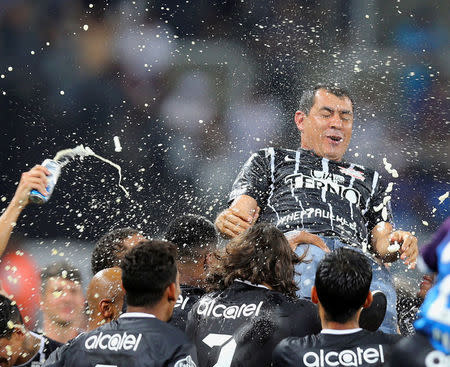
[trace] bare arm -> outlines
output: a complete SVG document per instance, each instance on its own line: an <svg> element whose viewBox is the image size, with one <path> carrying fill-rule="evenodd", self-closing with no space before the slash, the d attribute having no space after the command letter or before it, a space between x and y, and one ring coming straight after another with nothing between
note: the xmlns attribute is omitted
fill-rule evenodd
<svg viewBox="0 0 450 367"><path fill-rule="evenodd" d="M225 237L232 238L240 234L254 224L258 218L260 209L255 199L247 195L241 195L235 199L229 208L221 212L216 219L215 224L219 232Z"/></svg>
<svg viewBox="0 0 450 367"><path fill-rule="evenodd" d="M0 217L0 257L4 252L14 227L22 211L29 202L29 194L32 189L36 189L44 195L47 195L46 187L47 181L46 175L51 174L44 166L36 166L29 171L22 174L20 181L14 196L5 211Z"/></svg>
<svg viewBox="0 0 450 367"><path fill-rule="evenodd" d="M397 251L400 253L400 257L404 262L404 264L413 268L415 267L418 254L418 247L417 238L410 233L410 232L398 230L393 232L393 230L391 223L381 222L374 227L372 231L372 246L375 253L385 261L390 262L397 260L397 252L392 253L387 249L390 245L396 242L400 245L400 249Z"/></svg>

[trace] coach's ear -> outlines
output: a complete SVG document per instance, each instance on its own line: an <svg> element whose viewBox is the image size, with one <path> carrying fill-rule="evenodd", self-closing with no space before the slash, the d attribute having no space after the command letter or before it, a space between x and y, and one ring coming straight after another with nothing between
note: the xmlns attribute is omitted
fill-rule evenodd
<svg viewBox="0 0 450 367"><path fill-rule="evenodd" d="M373 299L372 292L369 290L368 294L364 303L363 308L369 308L372 303Z"/></svg>
<svg viewBox="0 0 450 367"><path fill-rule="evenodd" d="M177 296L177 287L175 283L173 282L166 288L167 296L167 298L169 302L176 302L178 297Z"/></svg>
<svg viewBox="0 0 450 367"><path fill-rule="evenodd" d="M100 311L104 319L110 321L112 320L114 315L113 313L112 300L110 299L102 299L99 304Z"/></svg>
<svg viewBox="0 0 450 367"><path fill-rule="evenodd" d="M319 301L316 288L317 287L313 286L311 292L311 300L314 304L318 304L319 302Z"/></svg>
<svg viewBox="0 0 450 367"><path fill-rule="evenodd" d="M304 120L306 116L304 112L300 111L297 111L296 110L294 119L297 127L299 131L303 131L304 129Z"/></svg>

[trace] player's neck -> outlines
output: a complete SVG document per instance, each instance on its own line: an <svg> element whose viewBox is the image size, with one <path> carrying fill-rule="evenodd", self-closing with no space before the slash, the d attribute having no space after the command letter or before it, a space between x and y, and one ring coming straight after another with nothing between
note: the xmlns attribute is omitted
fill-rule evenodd
<svg viewBox="0 0 450 367"><path fill-rule="evenodd" d="M128 304L126 313L143 313L150 314L154 316L158 319L162 321L167 322L170 318L170 314L168 313L168 309L169 308L162 306L160 301L158 304L152 307L138 306L133 306L129 305Z"/></svg>
<svg viewBox="0 0 450 367"><path fill-rule="evenodd" d="M203 264L197 261L197 264L193 263L179 263L178 268L180 275L180 284L198 287L202 287L204 284L204 271Z"/></svg>
<svg viewBox="0 0 450 367"><path fill-rule="evenodd" d="M345 323L338 323L338 322L322 320L322 329L343 330L360 328L358 321L356 320L349 321Z"/></svg>
<svg viewBox="0 0 450 367"><path fill-rule="evenodd" d="M30 361L38 352L40 348L40 346L41 340L38 338L32 335L31 333L27 332L22 346L22 352L16 361L15 365L21 365L26 363Z"/></svg>

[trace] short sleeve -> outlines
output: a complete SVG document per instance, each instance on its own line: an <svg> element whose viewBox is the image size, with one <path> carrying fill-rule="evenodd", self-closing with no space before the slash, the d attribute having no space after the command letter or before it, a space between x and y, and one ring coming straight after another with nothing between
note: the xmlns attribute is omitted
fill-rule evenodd
<svg viewBox="0 0 450 367"><path fill-rule="evenodd" d="M229 203L241 195L247 195L255 199L259 206L264 206L270 191L270 182L271 178L270 169L270 161L268 158L270 148L261 150L251 156L244 165L233 184L229 199Z"/></svg>
<svg viewBox="0 0 450 367"><path fill-rule="evenodd" d="M197 367L198 365L196 347L192 344L183 344L177 349L171 361L166 366L173 367Z"/></svg>
<svg viewBox="0 0 450 367"><path fill-rule="evenodd" d="M365 215L367 222L367 228L369 235L377 224L381 222L385 222L393 224L393 217L391 205L391 193L387 191L388 186L385 181L380 179L378 174L379 173L375 172L372 185L373 185L373 189Z"/></svg>

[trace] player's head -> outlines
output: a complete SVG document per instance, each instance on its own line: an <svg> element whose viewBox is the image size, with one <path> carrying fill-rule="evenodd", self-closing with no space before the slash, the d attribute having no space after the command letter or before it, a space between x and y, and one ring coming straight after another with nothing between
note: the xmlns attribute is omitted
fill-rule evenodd
<svg viewBox="0 0 450 367"><path fill-rule="evenodd" d="M81 283L81 275L79 270L66 262L62 261L50 265L41 272L41 307L44 317L57 324L63 326L73 326L74 323L79 322L84 310L84 298Z"/></svg>
<svg viewBox="0 0 450 367"><path fill-rule="evenodd" d="M135 245L140 241L145 239L138 230L131 228L120 228L111 231L102 236L97 242L92 254L91 263L92 273L95 274L99 271L108 268L119 266L121 258L123 258L125 252Z"/></svg>
<svg viewBox="0 0 450 367"><path fill-rule="evenodd" d="M218 260L216 267L212 270L208 280L211 285L210 289L224 288L229 286L237 279L245 280L255 284L264 284L269 286L273 289L293 296L298 288L294 281L294 264L302 261L292 250L284 234L273 225L266 223L258 223L251 227L243 233L233 239L226 245L225 249L217 254Z"/></svg>
<svg viewBox="0 0 450 367"><path fill-rule="evenodd" d="M18 308L17 305L8 298L0 294L0 367L7 367L14 366L21 353L23 352L23 344L26 330L23 324L23 321Z"/></svg>
<svg viewBox="0 0 450 367"><path fill-rule="evenodd" d="M213 223L203 216L198 215L188 214L179 217L173 220L169 225L164 236L166 240L171 242L177 246L179 260L181 263L190 262L198 262L199 260L203 260L207 253L208 253L216 248L218 241L218 236Z"/></svg>
<svg viewBox="0 0 450 367"><path fill-rule="evenodd" d="M353 102L348 92L344 89L336 87L332 85L317 85L312 89L304 91L301 97L299 105L299 109L295 114L295 121L298 129L301 133L301 144L302 148L314 151L318 155L325 158L336 161L340 161L345 153L349 145L352 133L353 119Z"/></svg>
<svg viewBox="0 0 450 367"><path fill-rule="evenodd" d="M372 295L369 290L372 279L372 269L368 259L362 254L356 251L345 248L340 248L335 251L326 254L320 262L316 271L315 284L312 290L312 301L319 304L319 308L322 308L324 312L322 316L328 321L333 321L339 323L344 323L358 316L363 307L369 307L372 300Z"/></svg>
<svg viewBox="0 0 450 367"><path fill-rule="evenodd" d="M89 321L88 326L89 330L94 329L104 323L118 318L122 310L124 299L124 292L121 279L122 275L121 269L117 267L102 270L95 274L89 284L86 295L89 312Z"/></svg>
<svg viewBox="0 0 450 367"><path fill-rule="evenodd" d="M165 322L171 317L175 303L180 293L178 273L176 264L177 250L175 245L167 241L153 240L147 240L141 242L126 253L120 265L122 272L122 283L126 293L128 309L133 307L150 308L158 307L163 309L165 316Z"/></svg>

